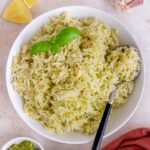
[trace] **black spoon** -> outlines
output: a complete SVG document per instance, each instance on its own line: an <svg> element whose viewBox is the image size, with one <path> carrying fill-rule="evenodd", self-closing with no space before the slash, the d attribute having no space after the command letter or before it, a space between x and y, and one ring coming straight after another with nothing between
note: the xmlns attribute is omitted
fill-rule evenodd
<svg viewBox="0 0 150 150"><path fill-rule="evenodd" d="M114 98L119 85L125 82L126 82L128 81L123 81L117 85L115 90L112 91L110 95L109 100L105 108L101 121L99 125L99 127L96 134L91 150L100 150L100 148L102 141L105 131L110 114L113 103ZM141 71L141 61L140 63L140 67L136 75L132 80L133 81L138 77ZM135 48L134 49L138 54L141 59L141 57L139 51ZM120 46L118 47L122 47L124 46Z"/></svg>

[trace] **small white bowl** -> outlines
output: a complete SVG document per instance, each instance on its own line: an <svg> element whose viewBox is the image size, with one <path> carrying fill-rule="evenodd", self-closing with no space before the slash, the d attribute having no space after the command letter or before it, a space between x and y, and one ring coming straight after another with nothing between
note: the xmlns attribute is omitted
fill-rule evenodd
<svg viewBox="0 0 150 150"><path fill-rule="evenodd" d="M44 149L40 143L33 139L28 137L18 137L16 138L15 138L9 141L3 146L1 150L7 150L10 146L14 144L18 144L24 141L28 141L32 142L35 146L37 148L39 148L39 150L44 150Z"/></svg>
<svg viewBox="0 0 150 150"><path fill-rule="evenodd" d="M10 51L10 52L7 63L6 74L6 80L8 93L11 101L13 105L17 112L27 125L40 134L45 137L52 140L64 143L73 144L80 144L87 143L92 140L93 140L94 136L95 135L88 135L76 133L74 132L63 135L59 135L48 131L44 128L41 126L39 122L33 119L26 114L23 108L23 101L21 97L13 88L12 83L13 79L12 78L11 69L13 58L20 50L22 45L26 42L39 30L41 26L49 21L49 17L51 17L55 15L57 15L65 11L69 12L73 17L79 17L77 18L88 17L94 17L102 21L112 27L116 28L119 32L118 36L121 43L122 44L126 44L131 45L139 49L138 45L132 36L124 26L116 19L105 12L101 11L101 10L89 7L83 6L68 6L70 7L57 8L59 9L52 10L40 16L34 20L24 28L24 29L19 35L15 41ZM117 109L115 109L109 122L105 134L104 138L108 137L122 127L129 119L132 116L136 109L139 104L141 97L144 85L144 72L143 59L142 61L142 69L140 75L136 81L135 88L133 93L129 98L127 104L124 105Z"/></svg>

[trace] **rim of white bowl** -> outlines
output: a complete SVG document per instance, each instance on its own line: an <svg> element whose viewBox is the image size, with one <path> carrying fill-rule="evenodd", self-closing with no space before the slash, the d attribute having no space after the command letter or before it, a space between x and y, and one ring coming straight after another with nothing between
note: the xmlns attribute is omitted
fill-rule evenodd
<svg viewBox="0 0 150 150"><path fill-rule="evenodd" d="M10 100L17 113L21 118L28 126L39 134L46 138L51 140L54 141L67 144L85 144L90 142L94 140L93 138L88 139L90 140L78 142L70 141L65 140L65 141L60 140L52 137L50 137L46 135L42 132L33 127L20 115L18 110L15 107L13 101L12 103L10 92L8 86L8 78L9 78L7 73L9 68L8 67L10 56L10 55L12 51L11 50L14 44L19 38L21 33L25 32L25 31L28 27L30 24L42 17L49 14L51 12L57 11L60 10L64 10L68 8L86 8L95 11L100 12L113 19L114 20L124 28L132 38L136 44L138 48L139 49L139 46L136 41L132 34L128 31L128 30L118 19L106 12L100 9L92 7L86 6L75 5L73 6L68 6L56 8L44 13L40 15L34 19L33 18L32 22L27 25L19 34L13 44L10 50L10 52L8 56L6 67L6 84L9 97ZM139 50L140 54L141 56L142 67L143 75L143 81L141 93L138 101L135 107L130 114L126 120L119 126L115 129L109 133L108 133L103 137L104 139L108 137L116 132L124 126L129 120L133 115L137 109L139 105L140 104L144 89L145 83L145 76L144 63L141 51Z"/></svg>
<svg viewBox="0 0 150 150"><path fill-rule="evenodd" d="M37 147L41 149L39 150L44 150L43 146L36 140L32 138L28 137L16 137L18 138L14 138L10 140L3 146L1 150L7 150L10 146L14 144L18 144L24 141L29 141L36 145L37 146L39 146Z"/></svg>

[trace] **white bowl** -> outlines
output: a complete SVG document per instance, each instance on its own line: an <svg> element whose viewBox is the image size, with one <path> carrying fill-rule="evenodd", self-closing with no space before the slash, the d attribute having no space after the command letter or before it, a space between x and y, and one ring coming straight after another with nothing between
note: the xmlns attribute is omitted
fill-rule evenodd
<svg viewBox="0 0 150 150"><path fill-rule="evenodd" d="M37 148L39 148L39 150L44 150L44 149L40 143L33 139L28 137L17 137L19 138L15 138L9 141L3 146L1 150L7 150L10 146L14 144L18 144L24 141L28 141L32 142L35 146Z"/></svg>
<svg viewBox="0 0 150 150"><path fill-rule="evenodd" d="M39 29L43 24L49 21L49 17L60 14L61 13L65 11L68 11L72 16L77 17L95 17L99 19L110 26L118 29L120 42L123 44L128 44L133 46L139 49L139 48L136 42L132 36L119 21L105 12L102 11L94 8L82 6L72 6L68 7L65 7L52 10L40 16L34 20L24 28L24 29L19 35L13 45L10 52L8 59L6 71L6 78L7 88L9 95L11 101L13 105L17 112L27 125L40 134L45 137L52 140L62 142L62 143L77 144L86 143L94 139L94 135L90 136L82 134L76 133L70 133L63 135L59 135L49 132L45 129L36 121L28 116L24 111L23 106L22 99L18 94L13 88L12 84L12 80L11 69L13 57L14 56L19 52L21 47L23 43L29 40ZM140 101L143 89L144 83L144 73L143 62L142 65L142 70L139 77L136 82L135 89L133 93L129 98L128 103L119 108L114 111L107 127L104 138L105 137L107 137L118 130L119 129L126 123L133 114L135 111Z"/></svg>

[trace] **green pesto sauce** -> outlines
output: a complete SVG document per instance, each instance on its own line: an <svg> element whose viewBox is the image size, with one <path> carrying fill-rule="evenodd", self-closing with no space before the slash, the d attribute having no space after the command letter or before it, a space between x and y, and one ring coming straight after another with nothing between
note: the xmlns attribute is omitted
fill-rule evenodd
<svg viewBox="0 0 150 150"><path fill-rule="evenodd" d="M7 149L8 150L37 150L39 149L35 148L35 146L32 142L28 141L24 141L19 144L14 144Z"/></svg>

